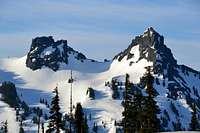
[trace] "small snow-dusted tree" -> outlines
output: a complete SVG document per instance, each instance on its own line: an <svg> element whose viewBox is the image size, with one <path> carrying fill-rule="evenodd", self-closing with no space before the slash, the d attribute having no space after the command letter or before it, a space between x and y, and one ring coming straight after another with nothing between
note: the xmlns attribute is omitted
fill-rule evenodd
<svg viewBox="0 0 200 133"><path fill-rule="evenodd" d="M8 133L8 124L7 119L4 124L4 132L7 133Z"/></svg>
<svg viewBox="0 0 200 133"><path fill-rule="evenodd" d="M2 122L2 126L0 128L0 132L3 133L8 133L8 124L7 120L4 122Z"/></svg>
<svg viewBox="0 0 200 133"><path fill-rule="evenodd" d="M96 123L93 124L93 129L92 129L94 133L97 133L98 131L98 127Z"/></svg>
<svg viewBox="0 0 200 133"><path fill-rule="evenodd" d="M95 90L93 88L89 87L87 90L86 94L90 97L89 98L95 99Z"/></svg>
<svg viewBox="0 0 200 133"><path fill-rule="evenodd" d="M49 133L53 132L53 131L57 133L60 133L60 131L63 127L62 118L62 114L60 113L59 98L58 92L58 88L56 87L53 92L56 95L52 98L50 112L51 116L49 118L50 120L49 121L48 130L45 132Z"/></svg>
<svg viewBox="0 0 200 133"><path fill-rule="evenodd" d="M23 112L24 117L26 117L30 114L30 110L28 105L27 105L25 101L24 100L21 104L21 106L24 111L24 114Z"/></svg>
<svg viewBox="0 0 200 133"><path fill-rule="evenodd" d="M38 133L41 131L39 131L40 129L40 119L43 113L41 108L40 110L39 106L37 109L37 121L38 129Z"/></svg>
<svg viewBox="0 0 200 133"><path fill-rule="evenodd" d="M16 109L16 121L19 121L20 116L19 115L19 110L21 109L17 108Z"/></svg>
<svg viewBox="0 0 200 133"><path fill-rule="evenodd" d="M21 120L20 125L19 133L24 133L23 124Z"/></svg>
<svg viewBox="0 0 200 133"><path fill-rule="evenodd" d="M197 117L196 104L193 104L192 107L192 116L190 124L190 129L191 131L195 131L199 130L199 123Z"/></svg>
<svg viewBox="0 0 200 133"><path fill-rule="evenodd" d="M113 92L112 97L114 99L120 98L119 97L119 93L118 88L117 81L113 79L111 82L111 88Z"/></svg>
<svg viewBox="0 0 200 133"><path fill-rule="evenodd" d="M43 121L41 125L42 133L44 133L44 123Z"/></svg>

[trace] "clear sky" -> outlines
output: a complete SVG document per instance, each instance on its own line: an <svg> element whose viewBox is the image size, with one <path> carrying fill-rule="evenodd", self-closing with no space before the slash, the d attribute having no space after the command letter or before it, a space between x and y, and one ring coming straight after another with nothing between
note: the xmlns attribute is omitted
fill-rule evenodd
<svg viewBox="0 0 200 133"><path fill-rule="evenodd" d="M200 70L200 0L116 0L0 0L0 57L24 56L29 50L32 38L39 36L47 36L52 35L56 39L67 39L70 46L84 53L87 57L102 60L105 58L111 59L116 54L123 50L128 46L135 35L142 34L146 28L152 26L161 34L165 36L165 43L172 51L179 64L184 64Z"/></svg>

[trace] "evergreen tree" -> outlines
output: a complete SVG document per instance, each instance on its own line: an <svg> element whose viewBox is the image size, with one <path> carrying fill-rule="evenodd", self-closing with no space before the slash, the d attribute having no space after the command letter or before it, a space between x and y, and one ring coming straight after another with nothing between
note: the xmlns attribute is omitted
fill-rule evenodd
<svg viewBox="0 0 200 133"><path fill-rule="evenodd" d="M197 117L196 104L193 104L192 107L192 116L190 126L190 130L193 131L197 131L199 127L199 125Z"/></svg>
<svg viewBox="0 0 200 133"><path fill-rule="evenodd" d="M90 112L89 117L90 122L92 120L92 116Z"/></svg>
<svg viewBox="0 0 200 133"><path fill-rule="evenodd" d="M5 133L8 133L8 124L7 120L6 120L4 128Z"/></svg>
<svg viewBox="0 0 200 133"><path fill-rule="evenodd" d="M42 111L38 106L37 111L37 119L38 129L38 133L39 133L40 127L40 119L42 115Z"/></svg>
<svg viewBox="0 0 200 133"><path fill-rule="evenodd" d="M152 97L148 96L145 99L144 108L143 113L144 111L144 115L143 119L144 117L143 125L141 131L144 131L149 133L153 133L159 131L160 131L161 127L160 129L160 121L157 117L157 113L158 114L160 113L160 109L159 108L156 104L156 102Z"/></svg>
<svg viewBox="0 0 200 133"><path fill-rule="evenodd" d="M23 124L21 120L20 125L19 133L24 133Z"/></svg>
<svg viewBox="0 0 200 133"><path fill-rule="evenodd" d="M129 76L127 73L126 77L125 88L124 106L124 110L123 114L124 118L123 117L124 129L124 133L132 133L136 132L143 133L152 133L156 132L160 130L160 121L157 117L157 114L161 113L160 112L159 108L156 104L156 102L154 99L157 94L156 90L153 88L154 78L152 74L151 75L151 71L150 67L147 67L147 71L145 76L143 78L145 84L144 85L146 84L146 91L148 95L143 97L142 93L137 87L132 85L129 80Z"/></svg>
<svg viewBox="0 0 200 133"><path fill-rule="evenodd" d="M145 106L144 110L146 119L145 120L142 131L145 132L153 133L159 131L160 129L160 121L157 117L157 114L161 113L160 112L160 110L158 106L157 105L156 100L155 102L154 98L157 94L157 93L153 87L154 79L153 75L151 73L151 67L147 67L146 80L147 81L146 86L147 87L146 90L148 95L145 99L144 104Z"/></svg>
<svg viewBox="0 0 200 133"><path fill-rule="evenodd" d="M93 132L96 133L98 132L98 127L96 123L94 123L93 126Z"/></svg>
<svg viewBox="0 0 200 133"><path fill-rule="evenodd" d="M8 104L10 107L14 108L19 107L20 100L17 94L16 88L14 83L10 82L3 82L0 86L0 92L2 96L1 95L1 100Z"/></svg>
<svg viewBox="0 0 200 133"><path fill-rule="evenodd" d="M38 123L37 116L33 116L32 118L32 122L35 124L37 124Z"/></svg>
<svg viewBox="0 0 200 133"><path fill-rule="evenodd" d="M88 129L89 129L87 122L87 116L85 115L83 126L84 128L84 132L87 133L88 133Z"/></svg>
<svg viewBox="0 0 200 133"><path fill-rule="evenodd" d="M44 125L43 121L41 125L42 133L44 133Z"/></svg>
<svg viewBox="0 0 200 133"><path fill-rule="evenodd" d="M129 75L127 75L126 78L126 84L125 82L126 88L124 104L124 110L123 114L124 118L123 117L124 129L124 133L130 133L139 132L145 120L145 113L143 112L144 106L144 96L143 96L141 91L136 88L136 87L131 84L128 78L129 78Z"/></svg>
<svg viewBox="0 0 200 133"><path fill-rule="evenodd" d="M2 133L8 133L8 124L7 119L4 123L3 121L3 124L0 130Z"/></svg>
<svg viewBox="0 0 200 133"><path fill-rule="evenodd" d="M86 94L90 97L89 98L95 99L95 90L93 88L89 87Z"/></svg>
<svg viewBox="0 0 200 133"><path fill-rule="evenodd" d="M152 74L151 73L152 70L150 66L146 67L146 69L147 71L145 75L146 83L146 89L147 93L149 96L150 97L154 98L158 93L157 92L154 88L153 86L154 80L154 78Z"/></svg>
<svg viewBox="0 0 200 133"><path fill-rule="evenodd" d="M82 107L80 103L77 103L77 105L75 111L75 119L76 133L87 133L88 131L87 119L84 120L84 115Z"/></svg>
<svg viewBox="0 0 200 133"><path fill-rule="evenodd" d="M116 80L112 80L111 83L111 88L113 92L112 97L114 99L115 99L119 98L119 94L118 87Z"/></svg>
<svg viewBox="0 0 200 133"><path fill-rule="evenodd" d="M54 132L59 133L60 133L60 129L64 128L63 127L62 122L62 114L58 111L60 111L59 100L58 92L58 88L56 87L53 92L56 95L52 98L50 112L51 116L48 118L50 119L49 122L47 133L50 133L54 131Z"/></svg>
<svg viewBox="0 0 200 133"><path fill-rule="evenodd" d="M19 119L19 108L16 108L16 121L20 120Z"/></svg>
<svg viewBox="0 0 200 133"><path fill-rule="evenodd" d="M22 109L23 107L24 113L25 118L26 117L30 114L29 107L24 101L23 101L21 105Z"/></svg>
<svg viewBox="0 0 200 133"><path fill-rule="evenodd" d="M128 133L132 131L135 131L135 127L136 123L135 122L132 118L134 118L135 112L134 113L135 109L133 104L133 100L131 94L130 96L131 86L129 79L129 75L127 74L126 73L125 89L124 100L123 104L124 108L123 115L124 116L123 119L123 123L124 133Z"/></svg>
<svg viewBox="0 0 200 133"><path fill-rule="evenodd" d="M127 118L127 126L128 132L135 132L139 131L143 123L144 120L145 122L145 118L143 110L144 106L143 101L144 101L144 97L143 97L141 92L137 92L135 93L134 93L132 98L131 101L128 102L127 113L128 111Z"/></svg>

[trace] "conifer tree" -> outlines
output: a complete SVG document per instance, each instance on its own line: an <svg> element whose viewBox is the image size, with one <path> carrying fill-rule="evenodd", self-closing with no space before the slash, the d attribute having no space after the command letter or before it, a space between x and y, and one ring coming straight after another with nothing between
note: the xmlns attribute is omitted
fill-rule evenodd
<svg viewBox="0 0 200 133"><path fill-rule="evenodd" d="M40 119L42 115L42 111L38 106L37 111L37 119L38 129L38 133L41 131L39 131L40 129Z"/></svg>
<svg viewBox="0 0 200 133"><path fill-rule="evenodd" d="M190 126L190 130L193 131L197 131L199 127L199 125L197 117L196 104L193 104L192 107L192 116Z"/></svg>
<svg viewBox="0 0 200 133"><path fill-rule="evenodd" d="M24 133L23 124L21 120L20 125L19 133Z"/></svg>
<svg viewBox="0 0 200 133"><path fill-rule="evenodd" d="M20 120L19 119L19 108L16 108L16 121Z"/></svg>
<svg viewBox="0 0 200 133"><path fill-rule="evenodd" d="M154 98L157 94L157 93L153 87L154 79L153 75L151 73L151 67L147 67L146 80L147 81L146 86L147 88L146 89L148 96L146 97L144 102L145 108L144 110L146 119L145 120L143 127L141 130L143 132L147 132L152 133L156 132L160 130L160 121L157 117L157 114L161 113L160 112L160 110L158 106L157 105L156 100L155 102Z"/></svg>
<svg viewBox="0 0 200 133"><path fill-rule="evenodd" d="M26 117L30 114L30 110L28 105L23 101L21 105L21 106L24 111L23 115L24 113L24 117Z"/></svg>
<svg viewBox="0 0 200 133"><path fill-rule="evenodd" d="M6 121L1 123L3 124L0 130L0 132L4 133L8 133L8 123L6 119Z"/></svg>
<svg viewBox="0 0 200 133"><path fill-rule="evenodd" d="M131 112L134 110L133 105L133 100L131 96L130 97L131 85L129 79L129 75L127 74L126 73L125 89L124 100L123 104L124 106L123 117L124 115L123 122L124 133L127 133L133 131L135 123L135 122L132 118L134 117L132 117L134 114L134 112Z"/></svg>
<svg viewBox="0 0 200 133"><path fill-rule="evenodd" d="M87 122L87 116L85 115L83 127L84 127L84 132L87 133L88 133L88 129L89 129Z"/></svg>
<svg viewBox="0 0 200 133"><path fill-rule="evenodd" d="M58 88L56 87L53 92L56 95L52 98L50 112L51 116L48 118L50 119L49 122L47 133L50 133L54 131L54 132L59 133L60 133L60 129L64 128L63 127L62 122L62 114L60 113L59 98L58 92Z"/></svg>
<svg viewBox="0 0 200 133"><path fill-rule="evenodd" d="M42 133L44 133L44 125L43 121L41 125Z"/></svg>
<svg viewBox="0 0 200 133"><path fill-rule="evenodd" d="M89 98L95 99L95 90L93 88L89 87L86 94L90 97Z"/></svg>
<svg viewBox="0 0 200 133"><path fill-rule="evenodd" d="M76 133L87 133L88 131L87 119L84 120L84 115L82 107L80 103L77 103L77 105L75 111L75 119Z"/></svg>
<svg viewBox="0 0 200 133"><path fill-rule="evenodd" d="M123 116L124 116L123 120L124 128L124 133L131 133L138 132L142 126L142 124L145 119L143 110L144 102L144 96L143 96L141 91L137 89L134 85L130 83L129 79L129 75L127 73L126 77L126 81L125 86L126 90L125 91L124 104L124 109Z"/></svg>
<svg viewBox="0 0 200 133"><path fill-rule="evenodd" d="M96 133L98 132L98 127L96 123L94 121L93 128L93 132Z"/></svg>
<svg viewBox="0 0 200 133"><path fill-rule="evenodd" d="M149 97L153 97L154 98L157 94L157 93L153 86L154 80L154 78L152 74L151 75L152 70L150 66L149 66L145 68L147 69L145 70L147 70L145 75L146 83L146 87L147 95L148 93Z"/></svg>
<svg viewBox="0 0 200 133"><path fill-rule="evenodd" d="M113 79L111 82L111 88L113 92L112 97L114 99L120 98L119 97L119 93L117 84L116 80Z"/></svg>

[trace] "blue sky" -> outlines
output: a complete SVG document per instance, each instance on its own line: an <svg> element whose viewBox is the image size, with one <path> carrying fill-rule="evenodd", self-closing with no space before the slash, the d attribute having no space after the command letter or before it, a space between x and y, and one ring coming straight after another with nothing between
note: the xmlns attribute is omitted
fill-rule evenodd
<svg viewBox="0 0 200 133"><path fill-rule="evenodd" d="M161 34L165 36L165 43L172 51L179 64L184 64L200 70L200 1L196 0L174 0L170 1L166 0L142 0L138 1L134 0L10 0L0 0L0 57L11 57L15 56L19 57L25 55L29 49L33 37L40 36L47 36L52 35L56 39L67 39L71 47L80 51L90 58L101 60L105 58L111 58L118 53L127 47L135 36L143 33L146 28L152 26Z"/></svg>

